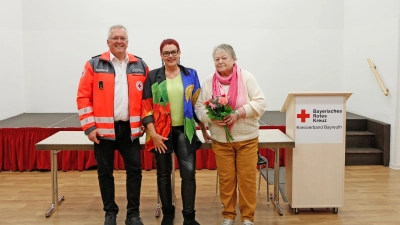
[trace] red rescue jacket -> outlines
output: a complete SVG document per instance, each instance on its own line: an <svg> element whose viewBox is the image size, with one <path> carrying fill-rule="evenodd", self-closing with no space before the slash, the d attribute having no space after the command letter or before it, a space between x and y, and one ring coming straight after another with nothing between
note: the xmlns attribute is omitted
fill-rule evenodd
<svg viewBox="0 0 400 225"><path fill-rule="evenodd" d="M94 57L86 63L80 80L77 97L77 104L81 126L86 135L97 128L103 136L103 139L115 140L114 121L114 85L115 71L113 65L110 60L110 52L106 52ZM131 54L127 54L129 58L126 72L127 74L129 106L129 116L132 138L136 138L142 135L141 112L141 103L144 83L147 77L149 69L142 59Z"/></svg>

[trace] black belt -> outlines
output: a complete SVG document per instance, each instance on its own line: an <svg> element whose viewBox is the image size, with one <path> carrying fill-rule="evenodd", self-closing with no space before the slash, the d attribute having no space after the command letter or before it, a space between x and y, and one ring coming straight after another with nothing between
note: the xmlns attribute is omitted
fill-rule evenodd
<svg viewBox="0 0 400 225"><path fill-rule="evenodd" d="M128 123L129 125L130 121L124 121L120 120L118 121L114 121L115 124L124 124Z"/></svg>

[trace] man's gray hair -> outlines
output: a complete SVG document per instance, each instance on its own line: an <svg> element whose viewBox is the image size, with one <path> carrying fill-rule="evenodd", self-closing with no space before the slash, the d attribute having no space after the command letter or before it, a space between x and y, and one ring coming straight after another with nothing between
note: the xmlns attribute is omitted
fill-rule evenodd
<svg viewBox="0 0 400 225"><path fill-rule="evenodd" d="M114 25L109 28L108 34L108 38L110 38L112 30L117 29L122 29L126 31L127 36L128 36L128 32L126 28L122 25L116 24L118 25Z"/></svg>
<svg viewBox="0 0 400 225"><path fill-rule="evenodd" d="M224 51L228 53L232 59L236 60L236 55L234 50L232 46L228 44L221 44L219 45L215 47L214 46L212 57L213 55L213 59L215 57L215 53L218 51Z"/></svg>

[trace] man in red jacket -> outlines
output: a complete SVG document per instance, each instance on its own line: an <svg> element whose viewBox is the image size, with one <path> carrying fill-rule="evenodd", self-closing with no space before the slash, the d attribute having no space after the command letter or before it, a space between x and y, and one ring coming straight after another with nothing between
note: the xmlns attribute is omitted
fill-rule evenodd
<svg viewBox="0 0 400 225"><path fill-rule="evenodd" d="M115 187L113 174L114 166L114 150L118 150L123 157L126 171L127 216L125 221L125 225L143 225L140 215L140 193L142 177L139 138L142 134L141 113L141 104L143 85L149 70L144 61L140 58L126 52L128 45L127 29L121 25L115 25L109 28L107 43L109 51L94 57L86 63L79 85L77 97L77 103L81 125L85 133L94 144L94 150L97 166L98 178L105 216L104 225L116 225L116 218L119 208L115 201Z"/></svg>

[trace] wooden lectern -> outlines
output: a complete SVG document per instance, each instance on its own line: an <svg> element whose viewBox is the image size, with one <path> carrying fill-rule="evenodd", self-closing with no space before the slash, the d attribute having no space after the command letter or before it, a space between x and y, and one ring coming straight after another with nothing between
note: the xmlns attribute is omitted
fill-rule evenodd
<svg viewBox="0 0 400 225"><path fill-rule="evenodd" d="M295 214L299 213L299 208L332 208L332 213L338 213L338 207L344 206L344 181L345 159L346 115L346 100L350 97L352 93L346 92L300 92L298 93L289 93L283 106L280 112L286 112L286 135L295 141L296 147L292 149L287 149L286 154L286 177L285 190L288 201Z"/></svg>

